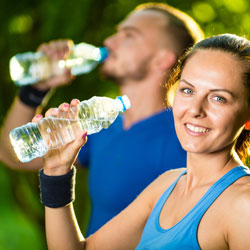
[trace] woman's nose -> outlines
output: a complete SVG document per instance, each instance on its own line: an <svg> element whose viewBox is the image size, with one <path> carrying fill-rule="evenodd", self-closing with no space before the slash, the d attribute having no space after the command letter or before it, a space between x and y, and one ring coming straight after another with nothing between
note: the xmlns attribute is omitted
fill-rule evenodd
<svg viewBox="0 0 250 250"><path fill-rule="evenodd" d="M207 104L205 99L200 97L195 97L190 104L188 111L191 116L196 118L200 117L204 117L206 114L206 108Z"/></svg>

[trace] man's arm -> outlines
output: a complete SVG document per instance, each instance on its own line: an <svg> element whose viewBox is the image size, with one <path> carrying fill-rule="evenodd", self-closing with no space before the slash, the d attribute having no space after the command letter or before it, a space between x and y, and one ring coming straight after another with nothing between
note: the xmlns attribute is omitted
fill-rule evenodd
<svg viewBox="0 0 250 250"><path fill-rule="evenodd" d="M10 109L7 114L7 116L1 129L0 136L0 160L10 167L16 169L21 169L26 170L38 169L42 167L42 159L37 159L29 163L21 163L17 158L10 142L9 137L9 132L16 127L23 125L31 121L36 112L36 108L30 107L22 103L18 97L16 97Z"/></svg>
<svg viewBox="0 0 250 250"><path fill-rule="evenodd" d="M28 163L23 163L19 162L11 145L9 138L9 132L13 129L17 127L21 126L31 121L35 114L37 109L27 103L26 104L18 97L16 97L8 112L0 132L0 161L4 162L8 166L14 169L30 170L34 170L42 168L42 159L37 158L32 161ZM58 41L53 41L41 45L38 50L43 52L53 60L63 59L69 52L72 45L72 41L68 40L56 40ZM59 86L65 85L71 82L73 78L69 70L65 70L64 74L53 77L45 81L32 85L32 88L39 92L43 92L47 90L55 88Z"/></svg>

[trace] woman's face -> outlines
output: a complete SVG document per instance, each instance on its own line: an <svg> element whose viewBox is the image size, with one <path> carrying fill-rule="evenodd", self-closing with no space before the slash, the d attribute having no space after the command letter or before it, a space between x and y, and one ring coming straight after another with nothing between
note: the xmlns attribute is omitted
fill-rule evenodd
<svg viewBox="0 0 250 250"><path fill-rule="evenodd" d="M227 149L231 150L233 144L244 124L250 116L250 110L248 100L249 94L242 82L242 62L239 62L235 57L228 53L217 50L197 50L189 59L184 67L173 104L173 109L176 131L183 148L188 152L206 154L216 152Z"/></svg>

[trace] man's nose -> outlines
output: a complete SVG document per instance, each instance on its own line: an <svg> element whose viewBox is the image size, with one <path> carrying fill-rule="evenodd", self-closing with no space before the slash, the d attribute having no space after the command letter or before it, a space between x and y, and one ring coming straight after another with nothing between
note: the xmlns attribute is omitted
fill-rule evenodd
<svg viewBox="0 0 250 250"><path fill-rule="evenodd" d="M114 49L118 44L118 35L116 34L114 34L108 37L104 40L104 46L108 47L106 48Z"/></svg>

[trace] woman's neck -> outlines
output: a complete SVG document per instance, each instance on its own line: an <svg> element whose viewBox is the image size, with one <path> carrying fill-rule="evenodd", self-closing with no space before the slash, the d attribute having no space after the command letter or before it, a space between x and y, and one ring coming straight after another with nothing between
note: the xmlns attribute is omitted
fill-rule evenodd
<svg viewBox="0 0 250 250"><path fill-rule="evenodd" d="M210 154L201 154L187 153L187 177L186 190L189 190L198 186L206 185L210 185L214 183L231 169L241 164L241 162L237 161L233 156L230 149L230 151Z"/></svg>

